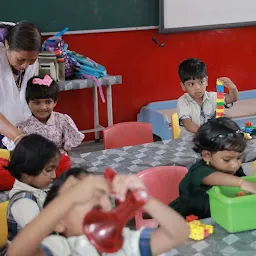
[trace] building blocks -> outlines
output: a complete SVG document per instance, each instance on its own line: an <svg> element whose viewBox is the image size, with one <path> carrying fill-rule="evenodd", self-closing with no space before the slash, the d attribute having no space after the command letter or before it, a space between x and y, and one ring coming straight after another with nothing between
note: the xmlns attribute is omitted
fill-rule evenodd
<svg viewBox="0 0 256 256"><path fill-rule="evenodd" d="M190 229L190 233L189 238L193 239L194 240L202 240L212 234L214 230L214 228L212 225L208 225L203 223L198 220L198 216L192 215L190 215L186 217L186 222L187 220Z"/></svg>
<svg viewBox="0 0 256 256"><path fill-rule="evenodd" d="M216 83L217 94L216 105L216 118L223 117L224 115L224 104L225 106L224 99L224 85L221 81L217 80Z"/></svg>
<svg viewBox="0 0 256 256"><path fill-rule="evenodd" d="M188 223L188 224L190 228L190 233L189 238L193 239L194 240L202 240L212 234L213 234L214 228L212 225L208 225L201 222L197 220L195 220Z"/></svg>

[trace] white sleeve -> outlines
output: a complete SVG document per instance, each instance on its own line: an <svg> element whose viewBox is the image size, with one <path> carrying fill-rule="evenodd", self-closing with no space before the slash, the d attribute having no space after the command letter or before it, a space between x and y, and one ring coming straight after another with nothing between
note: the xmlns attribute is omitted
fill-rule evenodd
<svg viewBox="0 0 256 256"><path fill-rule="evenodd" d="M13 203L12 207L11 208L11 212L16 222L22 227L23 227L33 220L40 212L40 210L37 204L37 203L30 199L26 198L22 198Z"/></svg>
<svg viewBox="0 0 256 256"><path fill-rule="evenodd" d="M48 255L55 256L69 256L71 255L70 248L68 245L67 241L64 237L55 235L50 235L43 240L41 244L42 247L41 247L44 251L46 256L47 254L48 256L47 252L51 254Z"/></svg>

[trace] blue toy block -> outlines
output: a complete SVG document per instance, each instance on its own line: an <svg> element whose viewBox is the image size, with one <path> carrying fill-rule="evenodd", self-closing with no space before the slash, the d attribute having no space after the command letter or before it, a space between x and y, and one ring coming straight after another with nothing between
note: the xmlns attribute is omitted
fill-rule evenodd
<svg viewBox="0 0 256 256"><path fill-rule="evenodd" d="M224 92L224 86L217 85L216 88L218 93L219 92Z"/></svg>

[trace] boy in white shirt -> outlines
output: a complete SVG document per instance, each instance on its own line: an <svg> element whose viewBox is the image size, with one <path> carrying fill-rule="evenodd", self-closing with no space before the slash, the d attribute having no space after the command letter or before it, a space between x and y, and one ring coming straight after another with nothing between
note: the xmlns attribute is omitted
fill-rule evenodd
<svg viewBox="0 0 256 256"><path fill-rule="evenodd" d="M198 59L194 58L190 58L183 61L179 66L178 72L179 74L181 87L186 93L181 96L178 100L177 104L177 108L180 124L188 131L192 133L196 133L199 127L210 119L215 117L216 103L217 96L217 92L207 92L206 87L208 84L208 78L205 63ZM225 77L221 77L217 79L220 80L229 91L225 96L225 102L226 106L238 100L238 91L236 86L229 78Z"/></svg>

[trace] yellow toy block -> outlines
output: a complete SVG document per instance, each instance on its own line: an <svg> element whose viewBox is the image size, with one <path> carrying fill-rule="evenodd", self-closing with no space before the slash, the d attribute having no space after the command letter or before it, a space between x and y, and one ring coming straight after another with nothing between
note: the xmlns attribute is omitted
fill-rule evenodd
<svg viewBox="0 0 256 256"><path fill-rule="evenodd" d="M217 80L216 83L218 85L223 86L223 82L222 82L219 80Z"/></svg>
<svg viewBox="0 0 256 256"><path fill-rule="evenodd" d="M251 135L248 133L244 133L244 138L248 140L252 139Z"/></svg>
<svg viewBox="0 0 256 256"><path fill-rule="evenodd" d="M216 114L219 113L224 113L224 108L222 109L216 109Z"/></svg>
<svg viewBox="0 0 256 256"><path fill-rule="evenodd" d="M214 231L214 227L211 225L204 224L199 221L196 220L188 223L190 229L190 233L189 238L193 239L194 240L202 240L206 237L213 233Z"/></svg>
<svg viewBox="0 0 256 256"><path fill-rule="evenodd" d="M224 99L216 99L216 102L219 103L224 103Z"/></svg>

